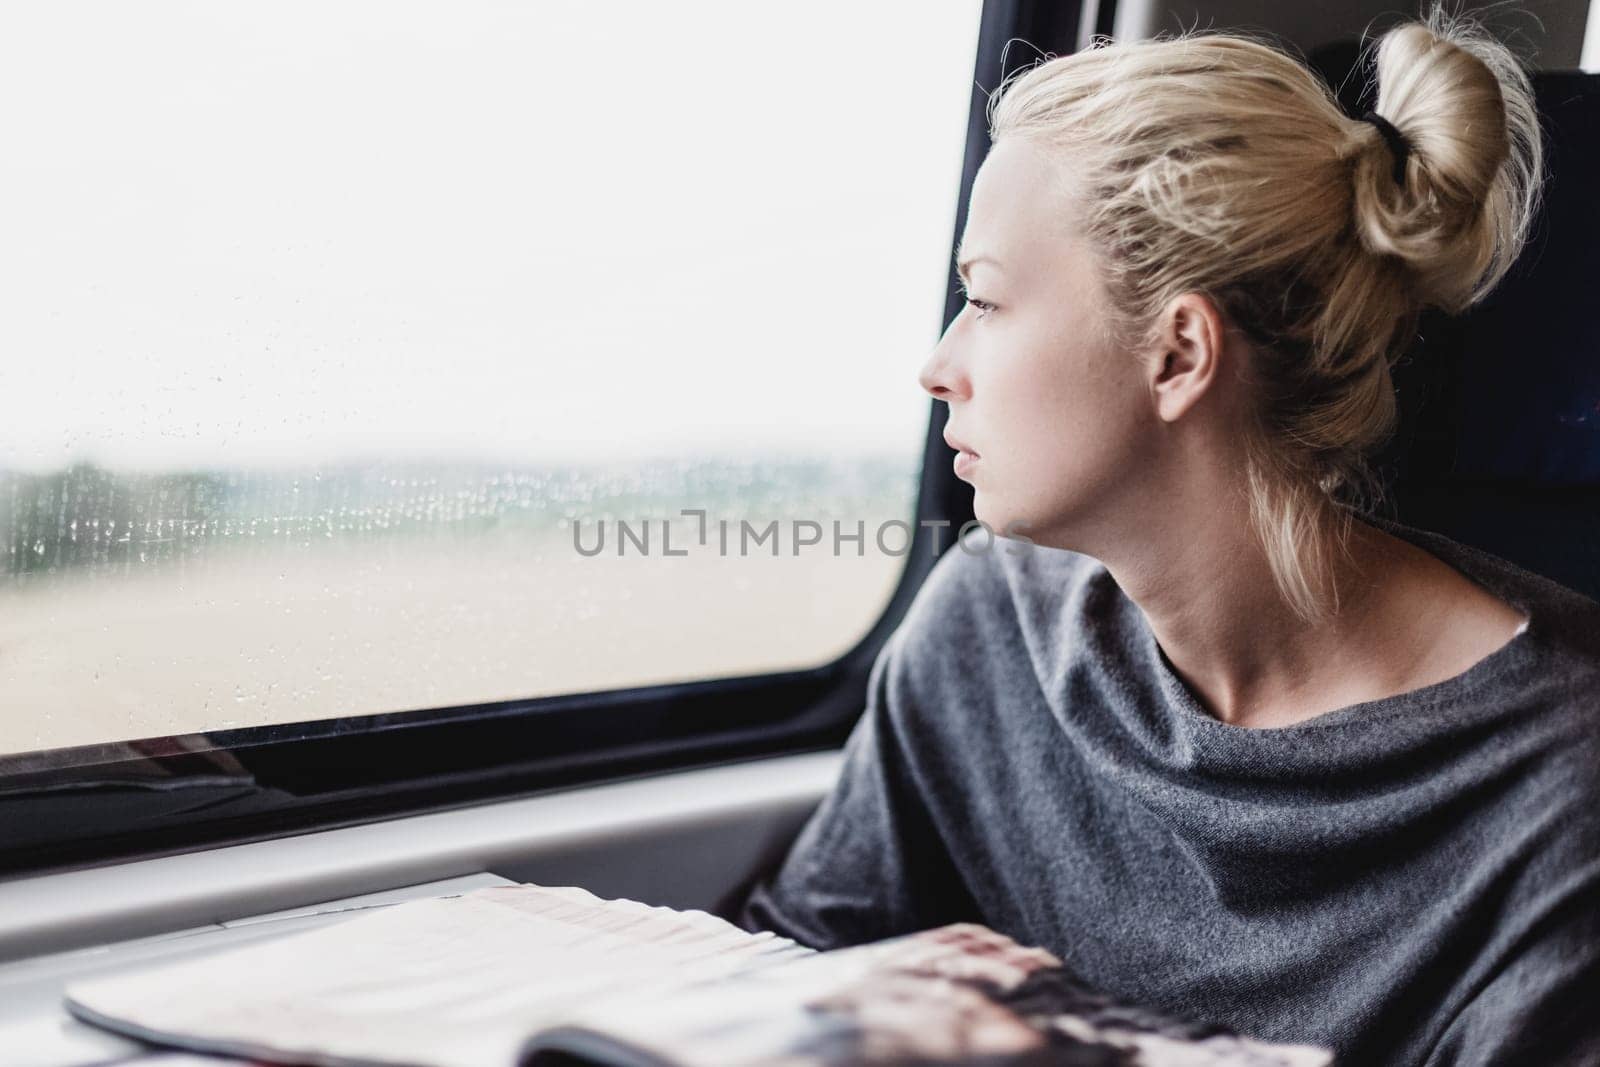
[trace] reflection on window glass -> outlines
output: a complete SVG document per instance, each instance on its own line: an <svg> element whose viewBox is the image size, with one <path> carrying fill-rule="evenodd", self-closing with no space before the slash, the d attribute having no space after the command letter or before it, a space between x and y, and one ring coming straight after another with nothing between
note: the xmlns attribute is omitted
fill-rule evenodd
<svg viewBox="0 0 1600 1067"><path fill-rule="evenodd" d="M914 379L942 310L980 3L814 3L763 26L747 4L278 4L266 9L173 3L17 10L0 54L0 91L35 103L5 116L11 195L0 201L0 276L10 307L0 327L0 688L0 753L809 667L848 650L880 614L903 568L927 408Z"/></svg>

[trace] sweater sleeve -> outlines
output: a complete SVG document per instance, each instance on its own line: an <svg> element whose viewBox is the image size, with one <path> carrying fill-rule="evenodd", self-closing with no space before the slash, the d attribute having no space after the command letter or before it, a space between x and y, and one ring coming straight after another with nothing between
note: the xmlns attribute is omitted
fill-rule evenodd
<svg viewBox="0 0 1600 1067"><path fill-rule="evenodd" d="M1527 910L1528 919L1515 924L1519 950L1451 1021L1427 1062L1427 1067L1513 1067L1533 1063L1546 1067L1592 1067L1600 1062L1600 850L1592 849L1546 882L1539 904ZM1600 841L1600 834L1589 834L1590 842Z"/></svg>
<svg viewBox="0 0 1600 1067"><path fill-rule="evenodd" d="M902 684L901 641L890 639L870 671L866 709L845 744L842 772L834 788L807 822L776 873L752 892L736 920L747 930L770 930L821 950L870 942L951 922L976 920L976 910L924 805L903 735L911 708L909 687Z"/></svg>

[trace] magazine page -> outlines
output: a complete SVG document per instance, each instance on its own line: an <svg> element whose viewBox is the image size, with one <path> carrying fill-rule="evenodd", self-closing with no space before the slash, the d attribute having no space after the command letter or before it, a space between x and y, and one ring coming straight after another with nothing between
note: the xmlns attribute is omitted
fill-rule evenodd
<svg viewBox="0 0 1600 1067"><path fill-rule="evenodd" d="M684 984L815 954L771 933L751 934L707 913L654 907L628 900L603 900L580 888L517 885L399 904L330 926L197 959L75 983L66 989L68 1010L85 1021L161 1045L318 1067L511 1067L531 1033L629 991L645 999Z"/></svg>
<svg viewBox="0 0 1600 1067"><path fill-rule="evenodd" d="M1243 1038L1222 1027L1186 1023L1113 1002L1082 985L1048 951L1024 947L984 926L956 924L878 943L799 958L759 972L686 986L666 995L632 996L591 1005L566 1026L537 1033L524 1050L523 1065L538 1067L555 1053L622 1067L814 1067L821 1065L981 1064L999 1067L1326 1067L1332 1063L1331 1051L1303 1045L1277 1045Z"/></svg>

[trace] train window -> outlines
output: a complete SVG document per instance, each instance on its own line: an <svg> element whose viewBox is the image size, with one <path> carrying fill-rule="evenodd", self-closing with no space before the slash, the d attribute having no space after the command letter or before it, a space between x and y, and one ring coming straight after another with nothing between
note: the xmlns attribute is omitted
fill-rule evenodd
<svg viewBox="0 0 1600 1067"><path fill-rule="evenodd" d="M943 309L981 4L820 2L762 21L737 1L665 4L606 4L103 4L13 11L0 77L8 112L1 346L7 355L0 401L0 686L13 713L0 720L0 753L775 671L825 663L854 645L881 614L902 569L929 408L914 379Z"/></svg>

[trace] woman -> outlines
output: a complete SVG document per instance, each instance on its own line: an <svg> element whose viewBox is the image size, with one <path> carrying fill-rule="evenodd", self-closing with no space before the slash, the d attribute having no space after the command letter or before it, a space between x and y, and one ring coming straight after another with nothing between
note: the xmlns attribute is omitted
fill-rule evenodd
<svg viewBox="0 0 1600 1067"><path fill-rule="evenodd" d="M948 551L874 667L867 710L846 747L843 775L774 878L749 899L742 921L825 949L968 919L1057 953L1088 983L1113 996L1269 1039L1323 1044L1354 1064L1600 1064L1600 604L1478 550L1362 513L1363 459L1391 431L1395 405L1389 367L1425 305L1458 312L1487 294L1517 256L1541 174L1539 130L1526 76L1492 38L1438 15L1388 32L1377 49L1377 113L1352 119L1302 65L1266 45L1219 34L1110 46L1045 62L1007 84L990 104L993 147L975 182L960 257L970 299L923 369L922 386L949 405L947 436L985 524L1028 536Z"/></svg>

